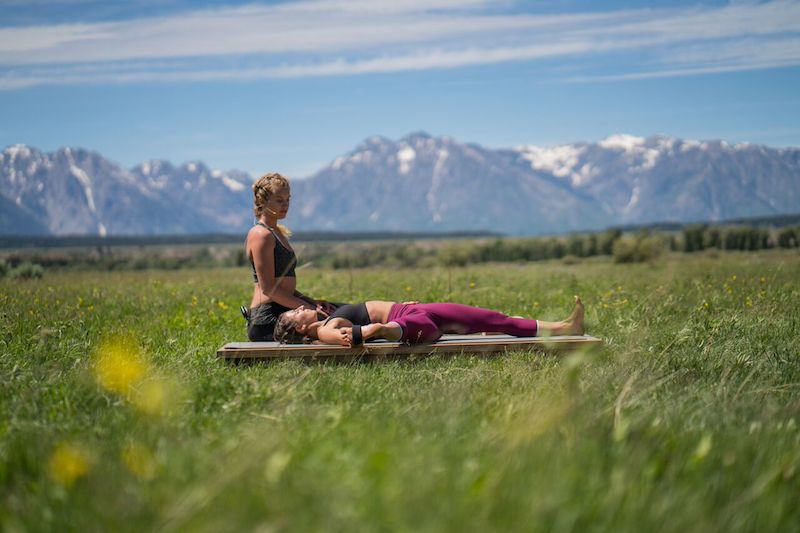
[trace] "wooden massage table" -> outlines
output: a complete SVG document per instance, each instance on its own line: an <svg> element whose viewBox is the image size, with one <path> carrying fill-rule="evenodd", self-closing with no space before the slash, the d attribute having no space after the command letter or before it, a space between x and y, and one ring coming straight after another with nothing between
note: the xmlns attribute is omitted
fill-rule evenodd
<svg viewBox="0 0 800 533"><path fill-rule="evenodd" d="M431 344L409 345L398 342L381 340L368 342L362 346L354 348L333 345L317 344L280 344L276 342L234 342L225 344L217 352L218 357L235 361L263 361L279 359L298 359L307 361L337 360L335 361L358 360L365 361L391 359L408 359L436 354L474 354L481 355L502 354L510 350L558 351L594 348L602 344L602 339L590 336L516 337L505 335L444 335L441 339Z"/></svg>

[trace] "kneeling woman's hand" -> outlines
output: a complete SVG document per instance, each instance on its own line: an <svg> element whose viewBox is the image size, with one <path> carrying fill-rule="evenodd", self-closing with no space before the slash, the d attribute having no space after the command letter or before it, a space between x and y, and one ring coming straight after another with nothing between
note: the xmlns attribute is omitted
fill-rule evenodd
<svg viewBox="0 0 800 533"><path fill-rule="evenodd" d="M331 303L327 301L323 300L318 300L316 303L316 307L318 311L324 313L327 317L336 310L336 307Z"/></svg>
<svg viewBox="0 0 800 533"><path fill-rule="evenodd" d="M324 305L318 303L316 306L315 311L320 315L327 318L330 314L330 304L327 305L329 306L322 306Z"/></svg>

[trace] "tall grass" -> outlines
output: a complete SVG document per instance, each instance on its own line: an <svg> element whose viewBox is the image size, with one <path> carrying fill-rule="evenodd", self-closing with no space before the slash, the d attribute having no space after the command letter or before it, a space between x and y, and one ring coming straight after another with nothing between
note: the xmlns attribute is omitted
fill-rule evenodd
<svg viewBox="0 0 800 533"><path fill-rule="evenodd" d="M600 351L549 357L520 350L495 359L463 356L381 364L303 364L295 362L234 366L216 359L214 352L224 342L244 339L244 323L236 310L251 290L246 269L51 274L40 280L0 281L0 373L0 523L4 530L356 530L660 530L664 531L797 530L800 520L800 378L798 313L800 264L796 252L668 256L653 264L614 265L608 260L572 264L548 263L419 270L301 270L302 290L332 300L384 299L463 302L546 319L566 317L575 293L587 303L589 332L607 341Z"/></svg>

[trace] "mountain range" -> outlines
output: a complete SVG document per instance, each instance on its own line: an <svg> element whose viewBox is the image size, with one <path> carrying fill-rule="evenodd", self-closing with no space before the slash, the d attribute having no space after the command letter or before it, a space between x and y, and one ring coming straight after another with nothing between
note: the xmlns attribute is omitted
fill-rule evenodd
<svg viewBox="0 0 800 533"><path fill-rule="evenodd" d="M619 134L602 140L545 147L525 145L507 149L493 149L419 132L397 140L373 136L306 179L292 180L293 206L286 224L295 230L369 231L373 230L438 232L484 230L510 234L532 234L601 229L612 225L723 220L800 212L800 149L709 141L694 141L662 136L644 138ZM0 234L49 234L142 235L200 233L244 233L252 221L250 186L254 178L244 172L212 170L199 161L178 166L156 159L127 170L95 152L79 148L64 148L49 154L24 145L14 145L0 152Z"/></svg>

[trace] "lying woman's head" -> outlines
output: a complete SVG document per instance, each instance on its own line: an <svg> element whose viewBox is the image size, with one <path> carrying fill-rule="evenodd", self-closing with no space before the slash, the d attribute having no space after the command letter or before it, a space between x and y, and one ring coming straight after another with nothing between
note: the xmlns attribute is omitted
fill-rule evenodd
<svg viewBox="0 0 800 533"><path fill-rule="evenodd" d="M273 338L280 343L285 344L307 344L312 342L316 339L308 335L309 325L317 319L316 311L310 309L298 308L282 313L279 317L273 332Z"/></svg>

